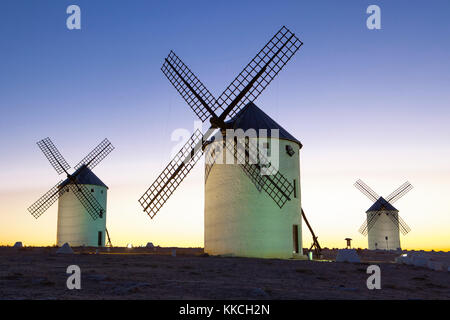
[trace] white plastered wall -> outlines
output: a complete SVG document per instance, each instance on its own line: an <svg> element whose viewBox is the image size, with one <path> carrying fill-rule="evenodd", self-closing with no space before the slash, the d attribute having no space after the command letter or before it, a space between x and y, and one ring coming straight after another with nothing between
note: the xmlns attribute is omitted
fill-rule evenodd
<svg viewBox="0 0 450 320"><path fill-rule="evenodd" d="M400 236L398 227L398 223L394 224L393 220L385 213L398 215L398 213L390 211L380 211L379 213L380 215L375 223L371 228L368 233L368 246L370 250L396 250L397 248L401 248L400 243ZM370 212L367 215L368 222L370 214L379 214ZM388 240L385 238L388 237Z"/></svg>
<svg viewBox="0 0 450 320"><path fill-rule="evenodd" d="M85 208L72 191L65 187L64 194L59 198L58 203L57 243L58 247L67 242L71 246L98 246L98 232L102 232L101 239L103 247L105 244L106 212L103 214L103 218L92 219L90 215ZM93 185L85 185L89 191L94 190L93 195L99 203L106 211L107 195L107 188L105 187Z"/></svg>
<svg viewBox="0 0 450 320"><path fill-rule="evenodd" d="M214 255L226 255L248 257L273 258L292 258L293 256L302 257L302 235L300 187L299 145L291 141L279 139L279 165L280 171L291 183L296 182L296 198L293 193L290 200L281 209L266 192L258 190L239 165L215 164L212 168L205 182L205 252ZM298 225L298 241L299 255L294 255L293 225ZM291 158L286 152L287 143L294 149L295 153ZM206 149L210 152L213 148Z"/></svg>

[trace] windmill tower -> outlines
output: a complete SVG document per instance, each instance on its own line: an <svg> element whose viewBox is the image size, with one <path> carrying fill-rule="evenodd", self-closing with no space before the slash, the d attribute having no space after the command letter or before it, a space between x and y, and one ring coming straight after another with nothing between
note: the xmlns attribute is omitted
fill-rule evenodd
<svg viewBox="0 0 450 320"><path fill-rule="evenodd" d="M205 152L205 252L212 254L223 254L239 256L285 258L302 257L302 239L300 187L299 152L302 146L300 142L273 120L253 103L262 92L297 51L303 43L291 32L283 26L251 61L217 99L210 92L173 51L170 52L162 67L163 72L201 121L209 120L211 126L204 134L197 130L139 200L145 211L152 219ZM240 138L235 136L230 139L226 134L229 129L245 131L252 130L257 134ZM261 149L261 141L266 144L262 149L268 149L273 154L279 155L278 166L273 166ZM215 162L225 154L231 155L233 164L219 164ZM261 130L266 130L268 140L260 136ZM271 136L276 131L277 136ZM315 243L317 238L313 236Z"/></svg>
<svg viewBox="0 0 450 320"><path fill-rule="evenodd" d="M27 209L37 219L58 199L57 244L59 246L67 242L72 246L105 246L105 235L110 243L109 235L106 226L106 214L107 192L108 188L91 170L109 154L114 148L106 138L90 153L75 166L75 173L68 174L69 165L49 138L45 138L37 143L40 148L58 174L66 173L67 178L59 182L32 205Z"/></svg>
<svg viewBox="0 0 450 320"><path fill-rule="evenodd" d="M286 189L285 194L289 195L290 201L275 187L262 192L264 185L257 180L249 179L239 166L234 164L226 164L227 151L221 153L223 140L214 141L206 148L205 185L205 231L204 240L206 253L217 255L231 255L251 257L278 258L289 258L300 255L302 246L301 205L299 187L300 176L299 155L302 144L254 104L250 102L226 123L227 127L249 133L253 130L256 135L249 138L255 146L264 144L270 153L278 156L278 167L285 178L275 184L282 186L284 182ZM268 140L263 142L260 133L267 133ZM274 138L269 135L278 129L278 137ZM216 163L220 157L220 162Z"/></svg>
<svg viewBox="0 0 450 320"><path fill-rule="evenodd" d="M402 197L414 187L407 181L385 198L381 197L368 186L362 180L358 180L354 185L358 189L372 201L375 203L366 211L367 217L365 221L358 231L368 237L368 246L369 250L395 250L401 248L400 241L400 231L404 236L411 230L409 227L399 215L399 212L392 204Z"/></svg>

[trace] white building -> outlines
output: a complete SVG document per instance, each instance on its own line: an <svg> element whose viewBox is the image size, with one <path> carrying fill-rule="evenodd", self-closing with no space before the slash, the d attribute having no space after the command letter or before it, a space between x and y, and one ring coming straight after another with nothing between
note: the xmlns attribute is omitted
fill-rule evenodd
<svg viewBox="0 0 450 320"><path fill-rule="evenodd" d="M74 173L77 184L84 185L94 196L100 205L105 209L105 213L94 221L83 205L72 191L67 186L70 182L67 180L62 183L60 187L63 193L58 200L57 244L59 247L67 242L71 247L80 246L105 246L106 216L107 194L108 187L90 170L83 166ZM81 169L82 171L78 174Z"/></svg>
<svg viewBox="0 0 450 320"><path fill-rule="evenodd" d="M305 258L302 254L302 233L299 154L302 144L273 120L253 103L248 103L234 118L227 122L229 127L242 130L255 129L258 134L260 129L267 129L267 136L271 136L271 129L279 129L278 149L279 153L279 171L294 185L294 191L290 198L281 209L266 192L258 190L238 164L214 164L210 169L205 160L205 226L204 244L206 253L214 255L224 255L248 257L275 258ZM206 159L218 156L210 154L222 141L213 141L206 150ZM269 152L274 152L269 142ZM251 139L255 142L261 136Z"/></svg>
<svg viewBox="0 0 450 320"><path fill-rule="evenodd" d="M394 207L381 196L366 212L367 216L367 221L371 221L371 219L376 219L373 225L368 231L368 246L369 250L394 250L401 248L400 243L400 234L398 220L398 210ZM388 215L392 215L396 218L393 219Z"/></svg>

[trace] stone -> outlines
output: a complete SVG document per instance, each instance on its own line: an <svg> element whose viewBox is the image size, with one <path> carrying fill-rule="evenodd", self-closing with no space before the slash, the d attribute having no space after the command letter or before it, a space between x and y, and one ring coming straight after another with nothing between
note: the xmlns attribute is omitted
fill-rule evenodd
<svg viewBox="0 0 450 320"><path fill-rule="evenodd" d="M411 265L412 263L412 261L411 256L410 256L407 254L403 254L395 258L395 262L400 264L404 264Z"/></svg>
<svg viewBox="0 0 450 320"><path fill-rule="evenodd" d="M402 256L399 256L395 258L395 263L402 264L404 263L403 259L404 260Z"/></svg>
<svg viewBox="0 0 450 320"><path fill-rule="evenodd" d="M414 266L420 267L424 267L426 268L430 259L424 256L420 255L415 255L417 256L413 256L412 261Z"/></svg>
<svg viewBox="0 0 450 320"><path fill-rule="evenodd" d="M56 252L56 254L74 254L74 252L68 243L64 243Z"/></svg>
<svg viewBox="0 0 450 320"><path fill-rule="evenodd" d="M23 246L22 242L16 242L13 247L14 248L22 248Z"/></svg>
<svg viewBox="0 0 450 320"><path fill-rule="evenodd" d="M146 248L154 249L153 248L155 247L152 242L148 242L146 246Z"/></svg>

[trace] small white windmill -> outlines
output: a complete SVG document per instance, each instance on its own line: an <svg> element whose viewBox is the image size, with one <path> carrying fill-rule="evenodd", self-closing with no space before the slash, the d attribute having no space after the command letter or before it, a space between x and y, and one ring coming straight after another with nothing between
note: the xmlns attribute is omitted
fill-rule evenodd
<svg viewBox="0 0 450 320"><path fill-rule="evenodd" d="M107 192L108 188L91 170L105 158L114 148L106 138L75 166L75 171L69 175L70 166L50 139L46 138L36 143L59 175L65 173L68 178L59 182L27 209L37 219L54 203L58 200L57 244L61 247L65 242L72 246L105 246L105 235L108 240L107 246L111 244L108 232L106 228L106 212Z"/></svg>
<svg viewBox="0 0 450 320"><path fill-rule="evenodd" d="M375 203L366 211L367 217L365 221L358 231L368 237L368 246L369 250L374 250L378 249L385 250L391 250L400 249L400 231L404 236L412 229L405 223L398 213L399 212L392 204L402 197L414 187L407 181L385 198L381 197L376 193L366 184L361 180L357 180L354 186Z"/></svg>

